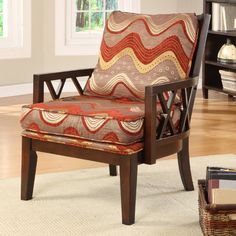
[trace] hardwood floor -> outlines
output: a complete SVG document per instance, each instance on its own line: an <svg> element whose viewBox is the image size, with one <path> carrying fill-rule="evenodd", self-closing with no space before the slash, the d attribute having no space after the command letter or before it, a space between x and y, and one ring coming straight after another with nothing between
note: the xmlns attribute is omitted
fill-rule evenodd
<svg viewBox="0 0 236 236"><path fill-rule="evenodd" d="M203 155L236 153L236 101L228 101L228 97L218 93L216 94L211 92L208 100L203 100L199 91L195 104L191 125L192 127L190 139L190 153L192 157L201 156ZM6 178L15 177L20 175L21 157L21 128L19 124L21 108L23 104L31 103L32 95L27 95L23 96L6 98L0 98L0 145L1 149L0 166L0 179ZM39 157L37 173L41 173L63 171L86 168L105 166L102 164L86 161L65 157L41 153L39 153ZM171 156L168 158L172 158L175 156Z"/></svg>
<svg viewBox="0 0 236 236"><path fill-rule="evenodd" d="M214 98L210 92L210 99L206 100L198 97L196 101L193 113L191 128L192 128L190 138L191 142L190 147L190 151L193 156L230 153L236 154L236 143L235 145L236 137L236 100L228 101L228 97L226 95L216 94Z"/></svg>

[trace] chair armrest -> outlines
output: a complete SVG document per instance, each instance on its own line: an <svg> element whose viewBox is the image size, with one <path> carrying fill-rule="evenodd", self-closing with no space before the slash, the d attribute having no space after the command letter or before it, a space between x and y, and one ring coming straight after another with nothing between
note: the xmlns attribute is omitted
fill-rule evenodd
<svg viewBox="0 0 236 236"><path fill-rule="evenodd" d="M145 97L150 96L157 95L161 93L166 91L170 91L178 89L187 88L194 86L196 86L198 83L198 77L193 77L195 78L190 78L185 80L170 82L165 83L158 85L159 84L147 86L145 88Z"/></svg>
<svg viewBox="0 0 236 236"><path fill-rule="evenodd" d="M44 100L44 84L46 84L53 99L58 99L60 96L63 89L65 83L67 79L71 79L80 95L84 92L83 91L78 81L78 77L88 76L90 77L94 69L90 68L88 69L83 69L67 71L40 74L36 74L34 75L33 84L33 103L37 103L45 101ZM58 91L56 92L51 82L55 80L60 80L60 85L59 83Z"/></svg>
<svg viewBox="0 0 236 236"><path fill-rule="evenodd" d="M145 125L144 123L145 131L144 139L145 155L145 163L150 164L154 164L156 160L156 145L161 142L164 143L175 141L179 138L184 136L190 129L190 120L197 88L198 81L198 77L194 77L186 80L166 83L159 85L153 85L145 87ZM176 105L176 96L179 91L181 95L181 99L179 99L178 103L181 109L181 114L179 126L175 128L171 118L171 113L173 105ZM157 114L157 98L159 99L160 105L162 109L162 112L160 116L160 123L157 130L156 128ZM168 128L169 132L167 136L166 136L165 132ZM166 98L167 92L168 94L168 98Z"/></svg>

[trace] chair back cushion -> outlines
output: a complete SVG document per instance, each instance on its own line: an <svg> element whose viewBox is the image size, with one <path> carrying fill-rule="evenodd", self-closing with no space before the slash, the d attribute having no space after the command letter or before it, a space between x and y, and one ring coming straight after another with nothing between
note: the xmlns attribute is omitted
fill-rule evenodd
<svg viewBox="0 0 236 236"><path fill-rule="evenodd" d="M183 79L187 78L191 67L191 63L198 36L198 23L196 15L190 13L182 14L168 14L148 15L114 11L107 20L100 49L100 54L98 63L91 77L87 82L84 93L86 95L110 98L125 98L130 100L143 101L145 94L145 86Z"/></svg>

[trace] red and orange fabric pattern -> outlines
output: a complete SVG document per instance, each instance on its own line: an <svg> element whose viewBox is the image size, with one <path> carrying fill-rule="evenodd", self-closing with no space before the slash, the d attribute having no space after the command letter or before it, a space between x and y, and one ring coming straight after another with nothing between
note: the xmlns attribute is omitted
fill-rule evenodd
<svg viewBox="0 0 236 236"><path fill-rule="evenodd" d="M112 143L108 143L92 141L87 140L83 139L68 137L56 135L39 133L40 132L35 132L27 130L26 130L22 132L22 135L26 137L43 141L51 142L69 145L78 147L83 148L92 149L113 153L123 155L131 155L138 152L143 150L143 142L140 142L128 145L123 145Z"/></svg>
<svg viewBox="0 0 236 236"><path fill-rule="evenodd" d="M115 11L110 16L106 25L100 51L99 61L93 74L86 86L84 94L110 98L127 98L133 100L140 101L144 100L144 96L145 86L167 82L187 78L190 70L192 57L196 44L198 33L198 23L195 14L169 14L149 15L129 13Z"/></svg>
<svg viewBox="0 0 236 236"><path fill-rule="evenodd" d="M144 108L145 86L188 78L192 58L198 34L198 25L196 16L192 14L169 14L149 15L129 13L117 11L112 13L107 21L102 41L100 54L98 63L84 90L85 95L65 98L48 102L29 105L23 107L21 123L24 130L22 135L30 138L67 144L87 148L128 155L138 152L143 149L144 121ZM181 115L181 108L177 98L176 103L171 112L173 123L177 128ZM156 127L158 127L160 122L161 106L157 102Z"/></svg>
<svg viewBox="0 0 236 236"><path fill-rule="evenodd" d="M48 102L29 105L23 107L21 123L24 129L45 134L52 134L67 137L71 137L100 142L127 145L142 141L144 130L144 103L124 100L120 99L114 100L85 96L76 96ZM172 112L172 118L173 122L177 127L180 117L180 110L177 105ZM159 116L161 112L160 104L157 104L157 127L159 124Z"/></svg>

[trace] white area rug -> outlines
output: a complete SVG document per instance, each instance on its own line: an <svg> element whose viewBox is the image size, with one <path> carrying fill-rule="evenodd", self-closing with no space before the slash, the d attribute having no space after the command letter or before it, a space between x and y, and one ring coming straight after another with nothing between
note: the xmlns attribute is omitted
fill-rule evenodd
<svg viewBox="0 0 236 236"><path fill-rule="evenodd" d="M202 235L200 229L198 222L197 187L197 179L205 178L205 170L207 165L216 166L236 167L236 155L218 155L191 159L192 172L195 186L195 191L191 192L184 192L178 171L177 160L159 160L156 165L151 166L143 165L139 166L136 211L136 224L129 226L121 225L120 194L119 177L112 177L108 176L108 168L103 168L89 169L69 172L37 175L36 180L33 200L29 201L20 201L20 180L19 178L0 181L0 235L22 235L26 236L39 235L64 235L129 235L143 235L173 236L177 235L186 236Z"/></svg>

